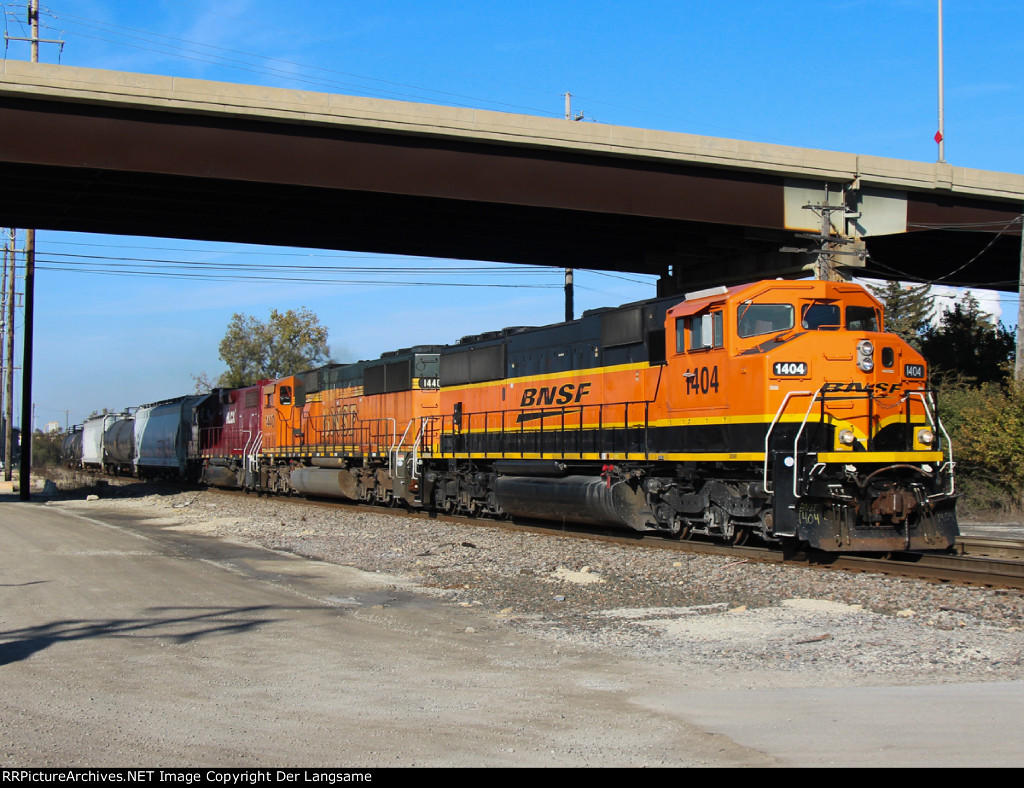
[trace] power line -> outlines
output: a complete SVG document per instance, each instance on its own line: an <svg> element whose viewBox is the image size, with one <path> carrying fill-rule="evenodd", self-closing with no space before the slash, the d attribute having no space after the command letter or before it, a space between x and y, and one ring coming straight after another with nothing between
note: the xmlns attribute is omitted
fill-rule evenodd
<svg viewBox="0 0 1024 788"><path fill-rule="evenodd" d="M519 271L508 268L494 268L483 266L422 266L352 266L330 265L299 265L280 263L268 264L240 262L217 262L122 256L87 255L68 253L51 253L46 262L70 265L78 260L89 261L83 263L115 266L126 263L139 263L154 267L184 266L229 271L275 271L280 270L304 272L358 272L382 274L405 273L421 273L442 275L459 274L521 276L552 272L552 267L539 265L522 266L525 270Z"/></svg>
<svg viewBox="0 0 1024 788"><path fill-rule="evenodd" d="M453 101L458 99L546 115L554 113L534 108L405 83L392 81L243 51L161 34L69 14L63 14L54 18L70 20L86 28L125 38L138 37L150 47L78 32L82 37L188 59L211 63L254 73L264 73L307 84L324 85L353 89L374 95L386 95L421 98L425 97L379 87L375 88L336 80L296 75L292 69L298 68L400 88L444 96L453 104L470 107L474 105ZM277 68L256 64L219 54L221 52L266 62L278 63L287 68ZM207 53L187 47L198 47L212 51ZM155 49L151 47L163 47L180 52Z"/></svg>
<svg viewBox="0 0 1024 788"><path fill-rule="evenodd" d="M99 267L88 268L80 266L48 263L44 259L36 265L37 270L59 271L94 275L148 277L205 281L313 283L322 285L411 286L546 289L560 288L561 284L519 283L502 283L488 282L484 283L462 282L415 281L360 279L336 279L320 277L302 277L293 275L281 276L198 273L184 271Z"/></svg>

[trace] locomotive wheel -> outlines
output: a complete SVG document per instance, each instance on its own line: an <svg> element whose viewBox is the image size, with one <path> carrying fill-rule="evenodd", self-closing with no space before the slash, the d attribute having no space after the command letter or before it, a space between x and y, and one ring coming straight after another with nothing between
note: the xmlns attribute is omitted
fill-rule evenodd
<svg viewBox="0 0 1024 788"><path fill-rule="evenodd" d="M746 544L749 538L750 533L750 529L746 527L736 527L731 540L731 544L735 546L742 546Z"/></svg>

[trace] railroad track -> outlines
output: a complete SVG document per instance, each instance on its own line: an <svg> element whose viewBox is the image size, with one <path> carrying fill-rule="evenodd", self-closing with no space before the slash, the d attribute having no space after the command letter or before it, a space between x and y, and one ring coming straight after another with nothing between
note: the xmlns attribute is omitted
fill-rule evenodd
<svg viewBox="0 0 1024 788"><path fill-rule="evenodd" d="M886 558L845 555L823 560L819 556L813 563L826 564L834 569L864 572L876 572L943 583L955 583L988 587L1024 590L1024 561L1010 559L965 555L898 553Z"/></svg>
<svg viewBox="0 0 1024 788"><path fill-rule="evenodd" d="M441 522L565 536L691 553L719 555L741 561L771 562L811 568L882 574L936 582L1024 590L1024 541L970 536L959 537L953 554L897 553L881 556L793 552L769 546L736 546L696 540L681 540L629 532L527 521L507 521L452 515L436 515L399 508L385 510L374 506L375 511L387 511L395 516L414 518L432 517ZM363 505L354 503L300 498L270 498L277 503L289 503L300 506L334 507ZM207 487L210 492L229 497L245 497L245 492Z"/></svg>
<svg viewBox="0 0 1024 788"><path fill-rule="evenodd" d="M542 534L557 535L682 552L718 555L734 559L785 564L811 568L872 573L926 580L932 582L1024 590L1024 541L976 537L960 537L955 554L896 553L884 556L835 555L811 552L792 552L769 546L737 546L694 540L683 540L572 525L555 525L533 521L498 520L451 515L436 515L434 519L455 524L482 526L520 532L524 530ZM417 518L432 516L424 512L396 508L389 510L397 516ZM339 502L302 499L284 499L326 507L337 506ZM218 490L222 494L243 495L237 492Z"/></svg>
<svg viewBox="0 0 1024 788"><path fill-rule="evenodd" d="M546 527L531 523L528 527L541 532L558 533L571 533L588 538L652 546L686 552L720 555L736 559L804 566L812 568L883 574L936 582L1024 590L1024 541L995 539L979 537L964 537L957 542L957 554L896 553L880 556L836 555L813 552L790 552L776 547L760 546L736 546L688 540L673 540L660 537L631 536L605 532L577 532L566 529ZM519 528L524 526L512 523L504 527Z"/></svg>
<svg viewBox="0 0 1024 788"><path fill-rule="evenodd" d="M977 536L962 536L957 539L955 549L956 555L980 558L993 558L1011 560L1024 561L1024 540Z"/></svg>

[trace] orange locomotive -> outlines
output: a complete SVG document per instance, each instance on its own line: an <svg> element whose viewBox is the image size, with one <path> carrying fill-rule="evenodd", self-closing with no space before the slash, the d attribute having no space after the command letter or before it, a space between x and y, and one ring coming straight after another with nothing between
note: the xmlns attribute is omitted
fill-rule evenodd
<svg viewBox="0 0 1024 788"><path fill-rule="evenodd" d="M300 396L302 376L265 385L263 487L358 499L397 500L431 509L603 524L687 536L698 534L738 542L753 534L768 541L797 540L827 551L946 549L957 536L953 463L937 417L923 358L894 334L883 333L881 304L860 286L846 283L778 280L707 291L585 313L580 320L539 328L513 328L463 339L458 345L410 349L380 360L318 371L316 398Z"/></svg>
<svg viewBox="0 0 1024 788"><path fill-rule="evenodd" d="M390 353L378 360L347 365L335 365L264 384L259 489L276 492L297 492L389 504L400 502L417 506L417 474L425 424L438 414L438 347L422 346Z"/></svg>

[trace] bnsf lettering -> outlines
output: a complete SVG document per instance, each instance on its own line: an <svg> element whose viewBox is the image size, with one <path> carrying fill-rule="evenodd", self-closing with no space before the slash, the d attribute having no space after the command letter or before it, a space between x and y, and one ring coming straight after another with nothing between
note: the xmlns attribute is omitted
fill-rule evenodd
<svg viewBox="0 0 1024 788"><path fill-rule="evenodd" d="M822 390L825 393L833 393L870 392L875 395L885 395L898 393L902 388L902 384L898 383L893 384L880 382L866 385L859 382L853 382L849 383L826 383Z"/></svg>
<svg viewBox="0 0 1024 788"><path fill-rule="evenodd" d="M586 381L586 383L574 384L570 383L559 386L532 388L525 388L521 401L520 407L551 405L565 405L571 403L579 403L584 396L589 392L592 384Z"/></svg>

